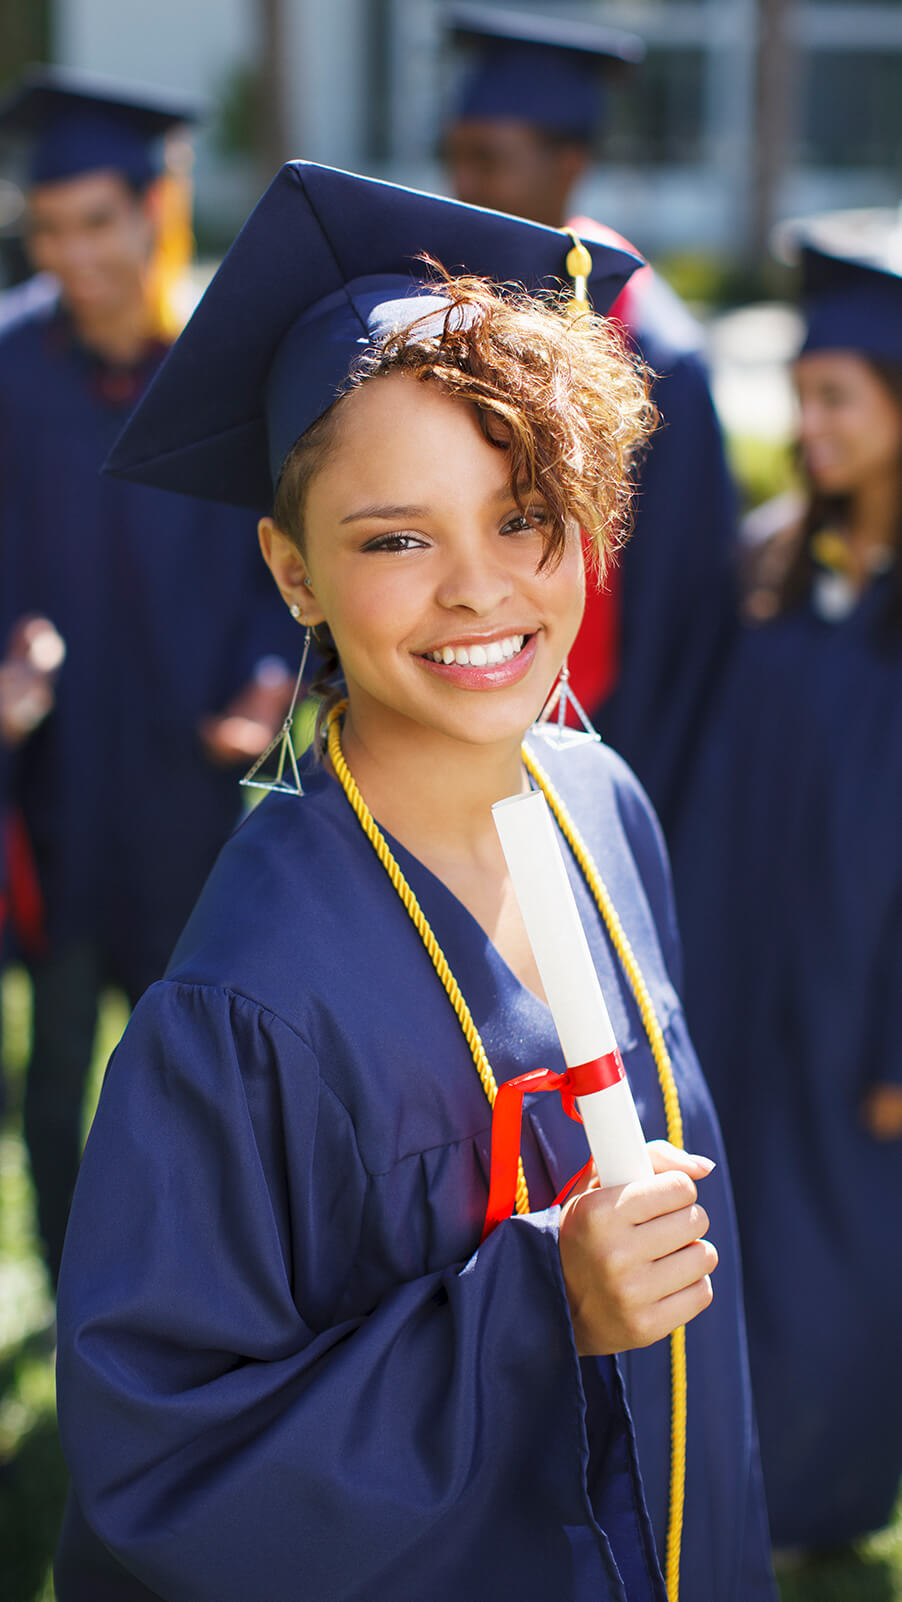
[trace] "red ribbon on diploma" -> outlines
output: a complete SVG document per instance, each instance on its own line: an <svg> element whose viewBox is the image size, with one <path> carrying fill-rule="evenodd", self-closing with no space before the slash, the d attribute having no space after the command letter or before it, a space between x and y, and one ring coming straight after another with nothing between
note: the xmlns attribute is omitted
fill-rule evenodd
<svg viewBox="0 0 902 1602"><path fill-rule="evenodd" d="M486 1239L496 1226L510 1216L514 1208L517 1186L523 1100L526 1094L560 1090L564 1110L574 1121L581 1121L576 1099L609 1088L626 1077L619 1050L615 1047L611 1052L560 1073L538 1069L514 1077L498 1086L493 1109L491 1144L490 1188L482 1241ZM585 1170L584 1167L571 1179L556 1199L556 1203L563 1199Z"/></svg>

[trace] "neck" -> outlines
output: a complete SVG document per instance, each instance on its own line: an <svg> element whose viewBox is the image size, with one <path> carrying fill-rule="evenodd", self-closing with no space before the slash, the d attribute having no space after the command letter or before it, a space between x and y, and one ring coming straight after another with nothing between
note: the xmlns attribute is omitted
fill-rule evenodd
<svg viewBox="0 0 902 1602"><path fill-rule="evenodd" d="M147 345L149 324L149 309L142 289L138 289L135 294L113 308L90 312L70 307L69 312L75 331L81 343L112 366L131 366L140 359Z"/></svg>
<svg viewBox="0 0 902 1602"><path fill-rule="evenodd" d="M851 500L848 534L850 552L856 565L860 566L863 576L867 571L867 558L876 549L893 549L896 543L899 514L900 475L894 469L881 475L872 475L854 494Z"/></svg>
<svg viewBox="0 0 902 1602"><path fill-rule="evenodd" d="M342 747L346 761L375 819L415 855L428 862L496 862L499 850L490 808L496 800L525 790L526 780L520 757L521 736L486 745L468 744L409 721L376 728L368 721L362 723L349 709L342 734Z"/></svg>

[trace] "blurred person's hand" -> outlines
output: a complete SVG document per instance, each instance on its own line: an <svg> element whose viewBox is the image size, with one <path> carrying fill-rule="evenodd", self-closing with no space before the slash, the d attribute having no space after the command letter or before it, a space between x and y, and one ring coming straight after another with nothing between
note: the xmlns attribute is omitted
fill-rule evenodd
<svg viewBox="0 0 902 1602"><path fill-rule="evenodd" d="M892 1083L878 1083L872 1087L865 1097L862 1106L862 1120L866 1129L876 1140L891 1141L902 1137L902 1086Z"/></svg>
<svg viewBox="0 0 902 1602"><path fill-rule="evenodd" d="M6 744L14 746L22 742L48 715L54 704L54 682L67 653L65 643L52 623L44 616L30 615L19 619L9 635L5 656L0 664L0 736Z"/></svg>
<svg viewBox="0 0 902 1602"><path fill-rule="evenodd" d="M201 741L208 758L218 765L228 766L255 760L273 739L281 727L291 702L294 680L289 668L277 658L265 658L258 666L253 679L228 705L221 713L203 719L199 727Z"/></svg>

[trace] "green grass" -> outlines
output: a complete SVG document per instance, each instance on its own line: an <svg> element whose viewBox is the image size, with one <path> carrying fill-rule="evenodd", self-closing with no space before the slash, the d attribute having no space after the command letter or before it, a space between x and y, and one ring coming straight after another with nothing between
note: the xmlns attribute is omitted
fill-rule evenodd
<svg viewBox="0 0 902 1602"><path fill-rule="evenodd" d="M53 1369L53 1309L50 1291L37 1250L31 1192L21 1134L21 1106L28 1033L28 992L26 978L15 969L3 977L3 1008L8 1101L0 1142L0 1597L5 1602L54 1602L50 1566L65 1490L65 1470L56 1435ZM902 1602L902 1503L893 1526L858 1547L781 1578L781 1602ZM125 1023L122 999L112 996L104 1007L95 1056L92 1106L106 1061Z"/></svg>
<svg viewBox="0 0 902 1602"><path fill-rule="evenodd" d="M738 486L743 507L749 510L790 489L799 490L800 483L789 446L782 441L750 435L731 434L726 441L728 459Z"/></svg>
<svg viewBox="0 0 902 1602"><path fill-rule="evenodd" d="M66 1473L56 1433L53 1358L54 1337L52 1292L41 1260L36 1237L32 1192L20 1129L29 1026L29 990L24 973L12 969L3 976L3 1031L7 1104L0 1137L0 1596L4 1602L54 1602L50 1567L65 1491ZM106 1061L126 1021L125 1001L112 995L104 1007L96 1045L92 1089L87 1103L92 1111Z"/></svg>

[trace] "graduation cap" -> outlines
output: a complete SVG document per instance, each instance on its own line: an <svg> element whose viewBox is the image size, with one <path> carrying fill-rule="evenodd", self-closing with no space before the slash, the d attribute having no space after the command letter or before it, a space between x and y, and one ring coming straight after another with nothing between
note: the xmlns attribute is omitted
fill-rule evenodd
<svg viewBox="0 0 902 1602"><path fill-rule="evenodd" d="M69 179L88 172L113 169L137 184L147 183L161 172L159 145L167 130L197 120L197 108L166 92L127 88L121 84L53 66L29 68L13 91L0 102L0 135L13 137L28 148L27 182L32 185Z"/></svg>
<svg viewBox="0 0 902 1602"><path fill-rule="evenodd" d="M800 292L807 329L801 353L823 349L849 349L877 358L902 361L902 223L896 211L883 209L834 213L781 225L775 244L779 255L798 264L801 276Z"/></svg>
<svg viewBox="0 0 902 1602"><path fill-rule="evenodd" d="M529 290L560 287L573 239L563 231L304 161L291 161L281 169L228 252L191 319L157 373L112 452L105 468L115 475L202 498L259 508L271 504L273 488L290 447L339 396L358 357L429 312L445 313L449 304L419 255L425 251L449 271L522 284ZM604 315L639 261L630 251L589 242L592 266L586 288L596 311Z"/></svg>
<svg viewBox="0 0 902 1602"><path fill-rule="evenodd" d="M476 52L476 65L464 78L450 121L510 119L524 121L583 142L591 142L603 117L606 77L618 69L642 61L645 45L636 35L588 22L524 13L477 4L457 3L446 7L442 16L453 38Z"/></svg>

